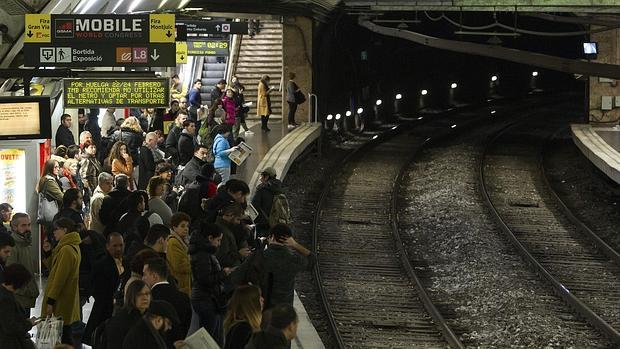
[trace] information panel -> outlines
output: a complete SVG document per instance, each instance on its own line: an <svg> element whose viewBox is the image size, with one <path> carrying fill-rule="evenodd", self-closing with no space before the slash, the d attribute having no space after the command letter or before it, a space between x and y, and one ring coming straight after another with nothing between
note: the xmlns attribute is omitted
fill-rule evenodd
<svg viewBox="0 0 620 349"><path fill-rule="evenodd" d="M169 104L169 79L159 78L142 79L138 78L126 79L102 78L98 79L64 79L64 108L95 108L122 107L126 108L137 107L167 107Z"/></svg>
<svg viewBox="0 0 620 349"><path fill-rule="evenodd" d="M184 25L187 29L187 33L208 34L248 34L248 22L232 22L214 21L182 20L178 20L177 23Z"/></svg>
<svg viewBox="0 0 620 349"><path fill-rule="evenodd" d="M51 121L49 97L0 97L0 139L43 139L51 137Z"/></svg>
<svg viewBox="0 0 620 349"><path fill-rule="evenodd" d="M26 212L26 177L26 153L24 149L0 149L0 176L3 180L0 183L0 202L5 202L11 204L14 208L16 212Z"/></svg>
<svg viewBox="0 0 620 349"><path fill-rule="evenodd" d="M228 41L216 40L207 40L203 41L187 41L187 55L192 56L227 56L229 53L229 45Z"/></svg>

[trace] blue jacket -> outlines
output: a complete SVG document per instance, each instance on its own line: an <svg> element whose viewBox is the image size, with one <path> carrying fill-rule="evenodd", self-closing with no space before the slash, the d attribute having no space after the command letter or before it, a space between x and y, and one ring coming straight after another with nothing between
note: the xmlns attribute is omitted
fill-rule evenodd
<svg viewBox="0 0 620 349"><path fill-rule="evenodd" d="M231 161L228 156L228 154L224 152L230 148L228 140L222 134L218 134L215 138L213 144L213 152L215 156L214 168L231 168Z"/></svg>
<svg viewBox="0 0 620 349"><path fill-rule="evenodd" d="M192 88L188 94L188 99L190 106L200 107L202 103L201 95L201 91L195 88Z"/></svg>

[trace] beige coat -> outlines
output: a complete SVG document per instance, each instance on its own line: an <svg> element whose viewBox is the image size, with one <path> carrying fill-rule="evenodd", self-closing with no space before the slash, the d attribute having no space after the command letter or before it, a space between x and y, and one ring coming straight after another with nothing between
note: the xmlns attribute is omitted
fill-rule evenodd
<svg viewBox="0 0 620 349"><path fill-rule="evenodd" d="M260 116L270 115L271 113L271 108L269 104L268 97L268 92L265 85L261 82L259 82L258 85L257 110L257 115Z"/></svg>

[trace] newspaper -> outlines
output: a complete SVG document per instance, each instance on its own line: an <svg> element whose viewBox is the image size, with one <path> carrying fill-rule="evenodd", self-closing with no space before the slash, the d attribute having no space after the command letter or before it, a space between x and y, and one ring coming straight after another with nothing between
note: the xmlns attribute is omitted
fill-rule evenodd
<svg viewBox="0 0 620 349"><path fill-rule="evenodd" d="M253 149L248 145L244 142L241 142L236 148L233 152L231 152L228 156L237 166L241 165L249 156L253 151Z"/></svg>
<svg viewBox="0 0 620 349"><path fill-rule="evenodd" d="M245 103L243 103L242 106L245 107L249 107L253 105L253 102L251 101Z"/></svg>
<svg viewBox="0 0 620 349"><path fill-rule="evenodd" d="M180 348L184 349L221 349L215 341L203 327L199 327L201 328L195 332L184 340L185 345Z"/></svg>

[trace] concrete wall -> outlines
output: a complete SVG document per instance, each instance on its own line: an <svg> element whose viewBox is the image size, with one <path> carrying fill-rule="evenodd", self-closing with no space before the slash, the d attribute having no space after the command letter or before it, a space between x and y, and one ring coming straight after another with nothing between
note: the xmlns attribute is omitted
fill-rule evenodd
<svg viewBox="0 0 620 349"><path fill-rule="evenodd" d="M283 74L284 78L283 93L283 108L282 117L285 126L286 124L289 109L286 100L286 88L288 81L288 73L293 71L296 75L295 82L307 96L307 92L312 92L312 59L313 23L312 19L304 17L296 17L292 16L284 18L283 31ZM308 114L309 102L308 101L298 106L295 119L297 123L303 122L308 120Z"/></svg>
<svg viewBox="0 0 620 349"><path fill-rule="evenodd" d="M617 123L620 119L620 106L616 107L608 111L601 110L602 104L602 96L620 96L620 87L617 80L601 79L598 77L590 77L589 86L590 95L589 104L589 121L594 124L605 123ZM616 29L598 33L591 34L591 41L598 42L598 51L597 62L615 64L620 64L620 29Z"/></svg>

